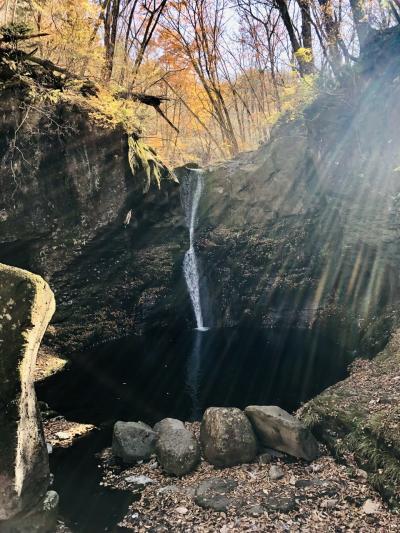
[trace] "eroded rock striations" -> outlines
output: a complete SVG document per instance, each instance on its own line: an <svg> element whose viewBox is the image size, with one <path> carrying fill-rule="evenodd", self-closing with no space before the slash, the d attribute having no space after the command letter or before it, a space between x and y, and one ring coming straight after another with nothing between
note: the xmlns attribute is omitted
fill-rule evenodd
<svg viewBox="0 0 400 533"><path fill-rule="evenodd" d="M40 277L19 269L0 264L0 528L1 532L16 531L45 532L51 530L58 498L54 493L46 494L49 484L49 469L47 449L45 443L33 383L37 352L42 338L55 309L55 302L53 294L46 282Z"/></svg>

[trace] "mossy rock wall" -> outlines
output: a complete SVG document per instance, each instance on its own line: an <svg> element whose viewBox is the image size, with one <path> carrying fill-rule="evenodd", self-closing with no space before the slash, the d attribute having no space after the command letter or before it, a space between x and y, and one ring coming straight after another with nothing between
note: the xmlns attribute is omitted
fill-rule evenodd
<svg viewBox="0 0 400 533"><path fill-rule="evenodd" d="M301 408L298 414L306 424L320 440L326 444L336 457L345 461L348 457L355 458L359 466L368 472L369 482L380 491L393 507L400 508L400 406L400 332L398 329L393 335L387 347L372 361L358 361L354 364L349 378L331 387Z"/></svg>

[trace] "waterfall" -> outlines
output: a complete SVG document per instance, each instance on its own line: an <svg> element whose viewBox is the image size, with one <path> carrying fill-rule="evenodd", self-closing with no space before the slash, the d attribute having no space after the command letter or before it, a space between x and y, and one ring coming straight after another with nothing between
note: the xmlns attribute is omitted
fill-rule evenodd
<svg viewBox="0 0 400 533"><path fill-rule="evenodd" d="M187 174L181 184L181 197L186 219L186 223L189 230L189 248L186 253L184 258L183 267L185 279L195 315L197 329L203 331L207 329L204 325L203 313L201 304L200 283L198 264L194 246L196 223L197 225L197 212L204 185L204 178L203 171L198 169L187 169Z"/></svg>

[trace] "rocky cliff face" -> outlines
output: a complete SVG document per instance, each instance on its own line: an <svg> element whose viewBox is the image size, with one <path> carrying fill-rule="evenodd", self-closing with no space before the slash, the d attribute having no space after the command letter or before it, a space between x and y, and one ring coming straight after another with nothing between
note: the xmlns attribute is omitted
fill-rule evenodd
<svg viewBox="0 0 400 533"><path fill-rule="evenodd" d="M397 319L400 290L398 271L400 252L398 241L400 225L399 184L400 152L397 132L400 115L399 99L400 91L398 58L389 55L382 63L374 54L360 63L357 77L349 76L340 89L322 91L313 103L294 116L286 116L273 130L270 141L256 151L241 155L234 160L210 170L206 178L206 195L203 199L199 242L201 261L206 267L206 278L217 324L253 323L263 327L291 323L302 327L314 323L334 329L348 346L358 347L361 353L374 352L385 343ZM393 34L392 50L398 47L398 34Z"/></svg>
<svg viewBox="0 0 400 533"><path fill-rule="evenodd" d="M396 322L400 291L398 274L400 211L398 124L400 116L399 93L398 33L388 34L386 46L371 45L370 54L359 63L357 69L344 74L341 88L322 88L315 100L293 116L284 116L272 131L270 141L254 152L244 154L207 172L196 235L202 276L203 301L207 303L215 325L227 326L238 324L273 328L277 324L304 327L314 324L339 332L344 345L373 353L384 344ZM194 326L192 312L182 274L182 260L189 243L177 185L161 165L161 188L156 185L153 156L137 138L131 145L131 155L137 162L129 166L129 137L121 129L102 129L91 121L87 109L71 102L32 104L20 88L3 90L0 107L0 260L42 274L54 289L58 306L52 331L45 342L68 351L112 337L166 325ZM150 191L143 193L150 176Z"/></svg>
<svg viewBox="0 0 400 533"><path fill-rule="evenodd" d="M185 291L178 289L182 283L180 269L187 238L180 206L179 188L168 170L154 158L154 154L139 140L131 138L120 128L104 129L93 122L86 107L65 100L57 103L32 101L24 88L15 87L2 92L0 107L0 128L2 132L0 146L0 261L28 269L43 276L54 289L57 302L57 312L53 321L53 336L47 336L46 342L67 351L114 336L140 331L147 325L161 325L185 313L187 302Z"/></svg>

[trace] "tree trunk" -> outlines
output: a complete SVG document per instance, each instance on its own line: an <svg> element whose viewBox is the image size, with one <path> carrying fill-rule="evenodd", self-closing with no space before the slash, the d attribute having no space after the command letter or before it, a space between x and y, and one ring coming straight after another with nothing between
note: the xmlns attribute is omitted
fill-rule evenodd
<svg viewBox="0 0 400 533"><path fill-rule="evenodd" d="M297 0L299 6L301 11L302 29L302 40L303 48L307 50L308 55L302 59L304 72L306 74L310 74L315 71L314 67L313 48L312 37L311 16L309 0ZM299 63L301 58L298 58Z"/></svg>
<svg viewBox="0 0 400 533"><path fill-rule="evenodd" d="M291 18L289 13L287 4L285 0L275 0L275 4L280 13L283 22L287 31L291 45L293 53L297 61L299 68L299 72L302 77L309 73L310 69L309 62L305 61L303 57L296 54L302 46L297 38Z"/></svg>
<svg viewBox="0 0 400 533"><path fill-rule="evenodd" d="M365 42L371 30L371 28L368 23L365 19L365 12L363 6L363 0L350 0L350 4L352 12L354 22L359 42L360 52L362 53L364 48Z"/></svg>
<svg viewBox="0 0 400 533"><path fill-rule="evenodd" d="M334 66L339 65L341 61L341 55L338 42L339 42L339 27L337 22L334 17L334 9L333 5L332 0L319 0L320 7L321 7L323 23L324 25L327 38L327 47L330 59Z"/></svg>
<svg viewBox="0 0 400 533"><path fill-rule="evenodd" d="M118 20L120 7L120 0L113 0L108 3L104 19L104 33L105 55L105 63L104 76L106 82L110 81L112 74L114 58L118 24Z"/></svg>

